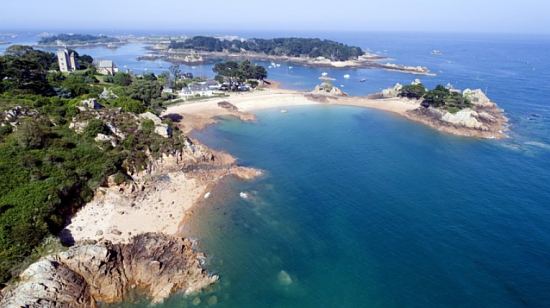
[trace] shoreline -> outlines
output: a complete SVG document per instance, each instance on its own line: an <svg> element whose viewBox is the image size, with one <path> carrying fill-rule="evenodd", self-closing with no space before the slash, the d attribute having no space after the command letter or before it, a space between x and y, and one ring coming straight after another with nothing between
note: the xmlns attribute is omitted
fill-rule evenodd
<svg viewBox="0 0 550 308"><path fill-rule="evenodd" d="M155 60L160 59L174 63L182 63L190 65L196 65L211 61L215 61L216 59L233 60L276 61L287 62L299 65L318 67L341 68L376 68L385 70L419 75L434 76L435 74L431 72L428 68L419 66L411 66L389 63L383 63L377 62L388 58L381 56L367 53L356 59L341 61L332 61L325 58L321 59L313 58L269 55L261 53L247 52L238 53L222 52L210 52L184 49L178 50L159 48L150 45L147 49L151 52L138 58L138 60Z"/></svg>
<svg viewBox="0 0 550 308"><path fill-rule="evenodd" d="M74 215L62 234L68 242L80 242L88 240L107 240L125 243L134 235L147 232L158 232L170 235L176 234L187 212L207 197L207 193L226 176L235 176L244 180L250 180L261 175L261 171L237 165L236 158L227 153L210 149L196 140L192 140L195 153L183 153L176 156L165 157L154 163L145 173L134 175L132 185L111 185L98 189L92 201L87 204ZM350 97L282 89L276 86L258 91L243 93L231 93L228 97L208 99L172 105L167 108L162 116L172 119L182 132L187 135L216 123L220 117L234 117L247 122L257 121L254 112L267 109L278 109L282 112L287 112L286 107L333 105L369 108L389 112L445 133L461 136L489 139L501 139L507 136L501 131L474 129L443 123L421 112L420 101L396 97L390 98ZM496 123L504 127L507 120L502 114L503 121ZM496 106L490 107L500 111Z"/></svg>
<svg viewBox="0 0 550 308"><path fill-rule="evenodd" d="M21 281L4 290L0 297L0 302L31 303L47 300L62 304L65 300L85 302L93 306L98 299L108 303L121 302L131 288L137 288L154 303L158 303L174 293L192 294L219 280L217 275L209 273L203 268L205 255L194 250L193 242L184 238L182 232L194 215L194 208L207 202L211 192L227 177L232 176L245 181L260 177L264 173L254 168L239 166L235 157L227 153L210 149L196 140L190 139L181 151L150 162L144 171L132 175L129 182L118 185L111 179L106 187L99 188L95 193L93 199L79 210L59 236L64 242L74 245L66 251L47 256L34 263L21 274ZM277 88L276 83L274 87L248 93L232 93L227 97L169 106L162 116L172 118L185 135L216 123L219 117L232 116L244 121L256 121L254 111L279 108L281 112L288 112L284 107L334 105L370 108L393 113L434 128L443 132L464 136L490 138L485 131L478 134L466 134L462 131L450 129L448 125L443 127L418 113L420 101L395 97L391 98L353 97L314 92L302 92ZM162 253L169 262L165 266L160 264L156 256ZM107 274L101 272L102 264L107 264L113 270ZM125 258L118 261L110 257L125 253ZM44 289L37 295L26 292L37 288ZM500 111L495 103L491 103L488 108ZM90 291L74 292L79 287ZM179 280L174 285L174 274Z"/></svg>
<svg viewBox="0 0 550 308"><path fill-rule="evenodd" d="M109 241L115 243L128 243L136 235L147 233L159 233L174 236L178 235L178 230L186 213L207 197L208 192L225 177L232 176L244 181L251 180L262 175L262 171L252 168L239 166L233 156L224 152L212 150L193 139L193 146L195 153L185 153L173 156L165 156L151 164L148 170L132 175L132 182L119 185L112 183L106 187L101 187L94 193L94 198L76 213L60 235L63 241L70 244L81 243L88 241Z"/></svg>
<svg viewBox="0 0 550 308"><path fill-rule="evenodd" d="M420 101L398 97L386 98L357 97L332 95L281 89L272 89L268 88L261 91L246 93L232 93L229 97L206 99L196 102L176 104L169 106L163 116L180 115L183 119L179 126L185 134L195 130L200 130L209 125L216 123L216 118L224 116L232 116L245 121L255 121L254 111L295 106L322 105L331 105L350 106L375 109L396 114L417 123L428 126L438 131L454 135L487 139L501 139L507 137L505 133L507 120L500 109L493 107L502 114L503 120L496 123L502 126L502 130L483 130L464 127L436 121L415 111L421 109ZM236 107L239 111L227 111L216 104L221 101L228 102Z"/></svg>

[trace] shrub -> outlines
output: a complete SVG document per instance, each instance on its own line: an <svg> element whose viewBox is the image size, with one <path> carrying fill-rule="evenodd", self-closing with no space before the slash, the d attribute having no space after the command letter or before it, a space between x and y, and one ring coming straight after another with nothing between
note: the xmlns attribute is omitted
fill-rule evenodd
<svg viewBox="0 0 550 308"><path fill-rule="evenodd" d="M102 121L98 119L93 119L88 122L88 123L85 129L84 130L84 135L89 138L94 138L100 133L107 133L108 129Z"/></svg>

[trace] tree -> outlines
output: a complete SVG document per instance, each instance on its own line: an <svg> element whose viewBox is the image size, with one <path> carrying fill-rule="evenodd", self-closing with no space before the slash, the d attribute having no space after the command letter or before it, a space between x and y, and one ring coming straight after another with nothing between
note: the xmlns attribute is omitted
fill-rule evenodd
<svg viewBox="0 0 550 308"><path fill-rule="evenodd" d="M261 66L254 64L247 60L240 62L230 61L218 63L213 67L213 71L217 74L215 78L218 81L222 82L227 81L231 90L237 89L240 85L250 80L264 80L267 76L267 72L265 68Z"/></svg>
<svg viewBox="0 0 550 308"><path fill-rule="evenodd" d="M154 81L150 81L142 79L138 79L131 84L128 89L128 95L132 98L141 101L146 106L150 106L153 100L161 97L163 88L158 82Z"/></svg>
<svg viewBox="0 0 550 308"><path fill-rule="evenodd" d="M404 97L415 99L419 99L423 97L424 96L426 92L426 88L421 84L415 84L413 85L407 85L403 86L399 94L399 96Z"/></svg>
<svg viewBox="0 0 550 308"><path fill-rule="evenodd" d="M117 72L113 77L113 83L120 86L129 86L132 82L132 77L130 74L121 72Z"/></svg>
<svg viewBox="0 0 550 308"><path fill-rule="evenodd" d="M176 64L174 64L169 67L169 71L171 75L174 79L175 80L179 79L181 76L181 70L180 65Z"/></svg>
<svg viewBox="0 0 550 308"><path fill-rule="evenodd" d="M156 81L157 79L157 78L154 73L145 73L147 74L143 74L143 79L145 80L152 81Z"/></svg>
<svg viewBox="0 0 550 308"><path fill-rule="evenodd" d="M77 61L81 68L86 69L94 68L93 62L94 60L91 56L87 55L81 55L83 56L78 56Z"/></svg>

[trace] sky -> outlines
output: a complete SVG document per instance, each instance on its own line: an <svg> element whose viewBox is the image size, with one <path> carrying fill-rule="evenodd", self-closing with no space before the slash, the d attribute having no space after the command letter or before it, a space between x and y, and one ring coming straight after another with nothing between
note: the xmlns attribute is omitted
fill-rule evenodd
<svg viewBox="0 0 550 308"><path fill-rule="evenodd" d="M550 0L331 0L274 0L270 1L234 0L30 0L1 0L0 21L0 30L38 30L43 31L62 30L67 31L90 30L137 30L180 31L199 30L224 31L285 31L289 32L318 31L397 31L432 32L524 33L550 34Z"/></svg>

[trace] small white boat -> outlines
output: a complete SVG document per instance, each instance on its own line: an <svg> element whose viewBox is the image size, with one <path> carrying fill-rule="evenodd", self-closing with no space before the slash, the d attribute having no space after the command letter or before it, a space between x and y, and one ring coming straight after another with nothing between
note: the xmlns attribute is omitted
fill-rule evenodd
<svg viewBox="0 0 550 308"><path fill-rule="evenodd" d="M344 77L344 79L350 79L350 75L348 74L346 74L342 77Z"/></svg>
<svg viewBox="0 0 550 308"><path fill-rule="evenodd" d="M367 81L367 79L365 78L361 79L360 82L362 82L362 83Z"/></svg>
<svg viewBox="0 0 550 308"><path fill-rule="evenodd" d="M289 111L285 109L281 109L280 112L282 113L286 113Z"/></svg>
<svg viewBox="0 0 550 308"><path fill-rule="evenodd" d="M322 75L324 77L328 76L328 73L327 72L323 72Z"/></svg>
<svg viewBox="0 0 550 308"><path fill-rule="evenodd" d="M289 66L288 69L293 69L293 66Z"/></svg>

